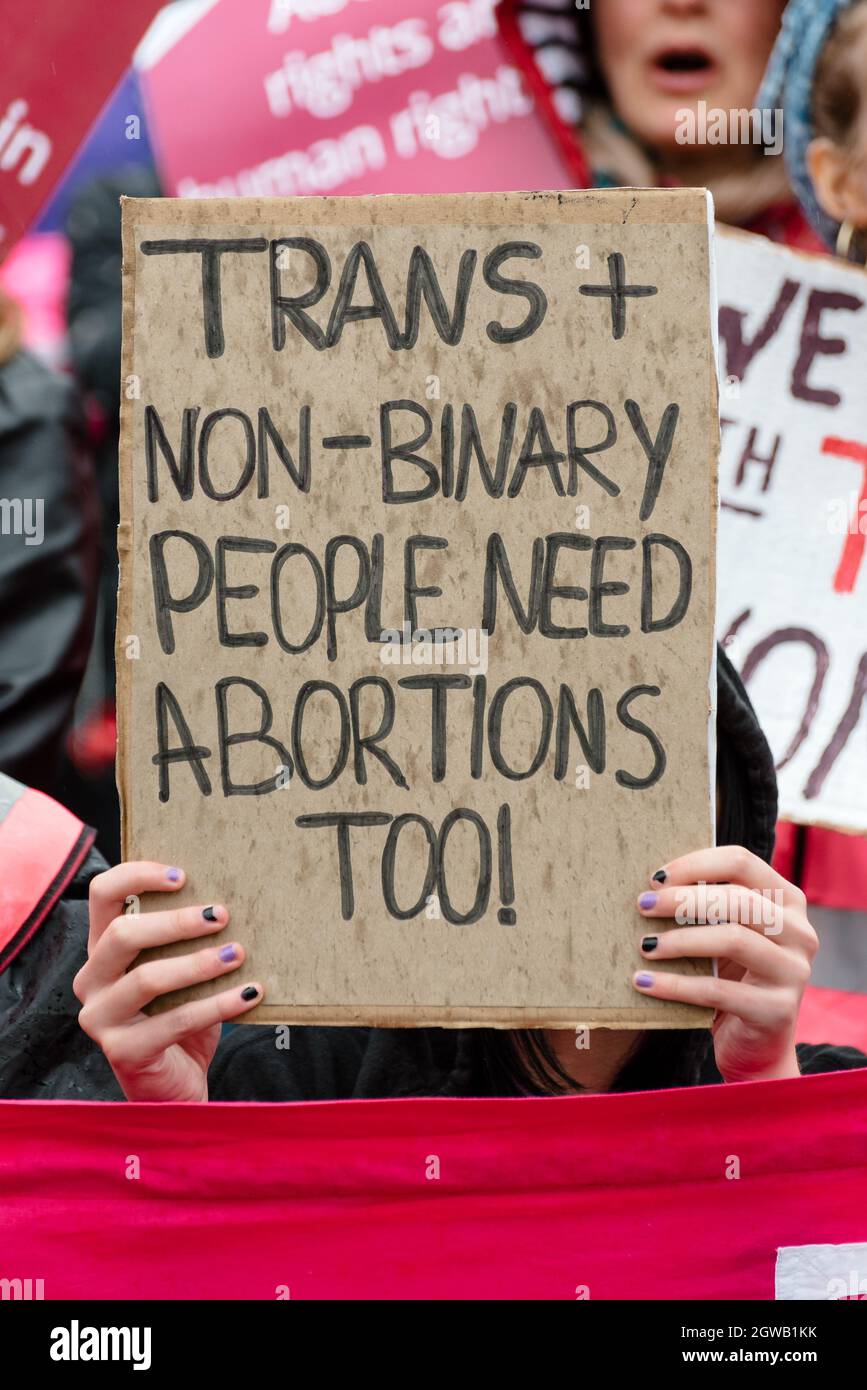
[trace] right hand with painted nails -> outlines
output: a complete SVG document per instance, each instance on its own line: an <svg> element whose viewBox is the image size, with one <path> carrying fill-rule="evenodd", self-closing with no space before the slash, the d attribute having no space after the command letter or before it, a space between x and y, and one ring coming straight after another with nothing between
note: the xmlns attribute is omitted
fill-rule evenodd
<svg viewBox="0 0 867 1390"><path fill-rule="evenodd" d="M153 862L123 863L96 876L90 884L88 959L73 981L73 991L83 1006L78 1017L82 1028L102 1049L128 1101L208 1101L207 1074L219 1040L222 1023L251 1010L261 999L263 991L259 983L240 982L206 999L183 1003L161 1014L150 1017L142 1010L157 997L178 989L233 973L244 962L244 949L238 944L211 945L185 954L131 966L142 950L175 942L193 941L221 931L230 917L225 906L198 906L123 915L126 899L148 893L177 891L185 881L184 871Z"/></svg>

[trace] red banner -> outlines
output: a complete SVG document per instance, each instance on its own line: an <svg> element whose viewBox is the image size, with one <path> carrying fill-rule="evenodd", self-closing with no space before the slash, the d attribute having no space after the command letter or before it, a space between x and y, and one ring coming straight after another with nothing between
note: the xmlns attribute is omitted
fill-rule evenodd
<svg viewBox="0 0 867 1390"><path fill-rule="evenodd" d="M256 1299L379 1298L712 1299L859 1298L867 1293L867 1069L781 1081L618 1096L500 1100L422 1099L291 1104L141 1105L13 1101L0 1103L0 1280L19 1280L11 1296L55 1298Z"/></svg>
<svg viewBox="0 0 867 1390"><path fill-rule="evenodd" d="M867 994L814 986L807 988L802 999L796 1036L799 1042L821 1043L833 1038L835 1044L851 1046L867 1053Z"/></svg>
<svg viewBox="0 0 867 1390"><path fill-rule="evenodd" d="M2 0L0 7L0 260L34 220L131 60L133 49L160 5L160 0L88 0L88 4L60 3L55 0ZM139 138L133 128L129 138Z"/></svg>

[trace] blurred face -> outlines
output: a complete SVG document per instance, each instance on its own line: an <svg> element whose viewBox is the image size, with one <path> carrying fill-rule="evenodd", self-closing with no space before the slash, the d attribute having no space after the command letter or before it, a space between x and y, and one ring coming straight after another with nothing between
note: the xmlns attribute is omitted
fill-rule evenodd
<svg viewBox="0 0 867 1390"><path fill-rule="evenodd" d="M691 151L705 149L676 143L677 113L704 100L709 108L727 110L752 108L785 7L785 0L592 0L591 14L596 38L598 58L616 113L645 145L688 159Z"/></svg>
<svg viewBox="0 0 867 1390"><path fill-rule="evenodd" d="M867 101L862 96L862 108L855 127L845 147L838 146L828 138L817 138L811 142L807 154L809 172L818 201L825 211L839 222L850 222L857 230L867 229ZM852 62L856 71L867 72L867 22L864 22L852 50Z"/></svg>
<svg viewBox="0 0 867 1390"><path fill-rule="evenodd" d="M860 230L867 229L867 112L864 112L859 121L855 137L854 148L847 162L847 186L844 201L845 220L849 220ZM865 62L867 62L867 39L861 44L864 51Z"/></svg>

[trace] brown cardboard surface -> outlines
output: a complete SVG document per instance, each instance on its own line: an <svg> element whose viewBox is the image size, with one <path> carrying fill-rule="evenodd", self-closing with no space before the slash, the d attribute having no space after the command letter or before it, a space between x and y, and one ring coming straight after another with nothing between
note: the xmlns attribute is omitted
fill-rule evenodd
<svg viewBox="0 0 867 1390"><path fill-rule="evenodd" d="M634 901L660 863L713 841L711 765L717 410L712 340L707 198L703 191L623 191L269 200L124 200L124 323L118 655L119 769L124 855L183 865L189 882L171 904L225 902L233 915L221 939L241 940L249 953L243 976L266 985L265 1002L243 1021L404 1025L693 1027L709 1021L709 1012L641 997L631 986L643 924ZM444 343L422 294L414 346L389 346L381 316L338 320L333 309L353 246L367 242L399 334L405 329L407 272L416 245L428 252L451 319L461 266L469 282L463 331ZM278 351L272 337L268 243L304 236L325 249L331 284L302 310L333 341L317 350L279 310L286 341ZM380 635L404 626L407 537L442 538L448 546L415 550L417 595L417 628L463 628L471 637L464 664L386 664ZM484 703L472 642L482 625L487 546L499 533L522 606L528 602L534 540L551 559L539 567L540 606L525 634L498 577L496 623L488 638ZM222 352L205 350L202 253L146 254L141 244L180 239L261 239L264 249L221 256ZM492 473L504 432L504 493L490 496L471 450L464 499L442 495L444 418L452 406L454 494L465 405L471 406ZM325 655L329 621L306 651L292 653L314 621L315 573L326 571L329 542L344 536L331 570L338 603L367 585L367 600L333 617L334 660ZM390 414L393 443L417 442L428 412L431 436L412 447L428 463L394 462L394 488L414 492L435 476L436 495L401 503L384 498L382 403L410 401ZM693 583L683 618L667 629L641 631L642 580L651 554L654 617L665 616L677 596L680 570L673 550L652 537L668 536L689 554ZM301 817L370 812L389 821L351 830L352 902L338 872L337 830L297 823ZM610 298L579 293L580 287L608 285L610 255L622 255L626 281L657 293L626 299L624 336L615 339ZM180 469L183 411L194 440L183 498L159 442L153 444L149 498L145 414L155 411ZM432 694L397 682L440 675L470 678L445 696L446 739L434 777ZM668 406L679 410L656 501L640 520L653 444ZM293 246L275 269L281 295L298 296L316 281L312 255ZM165 719L166 747L179 749L178 710L202 759L158 764L158 690L175 701ZM270 421L299 471L309 421L309 489L300 490L269 436L267 483L260 468ZM516 341L496 341L528 319L532 300L517 281L542 287L546 307L534 331ZM157 626L159 548L171 596L197 600ZM366 678L355 697L359 733L375 738L394 716L378 747L392 762L359 749L351 724L350 687ZM568 687L585 730L596 701L596 743L583 751L561 689ZM344 303L370 306L374 292L362 263ZM341 716L350 732L345 764L329 785L316 787L341 760ZM567 458L569 403L590 402L573 410L575 445L590 451ZM486 262L506 242L531 246L532 257L507 256ZM229 734L248 734L220 751L220 688ZM538 622L553 628L593 628L586 636L544 636ZM323 440L368 435L370 446L327 447ZM442 823L459 807L473 813L452 825L443 854ZM470 916L489 859L487 905ZM555 777L559 720L571 736ZM429 838L443 878L426 879ZM227 784L261 785L258 794L227 794ZM602 537L622 537L629 549L598 545ZM683 971L704 973L708 962L683 962ZM307 682L330 683L303 701ZM238 489L250 445L249 483ZM541 743L539 770L524 778ZM259 739L265 698L271 721Z"/></svg>

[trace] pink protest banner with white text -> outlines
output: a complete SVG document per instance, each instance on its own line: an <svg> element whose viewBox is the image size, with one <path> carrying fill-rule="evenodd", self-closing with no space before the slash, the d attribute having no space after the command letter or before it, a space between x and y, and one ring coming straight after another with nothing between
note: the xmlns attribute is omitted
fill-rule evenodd
<svg viewBox="0 0 867 1390"><path fill-rule="evenodd" d="M867 1295L867 1069L828 1075L641 1094L517 1099L420 1099L282 1104L147 1105L12 1101L0 1103L0 1279L22 1281L18 1297L300 1300L397 1298L610 1299L856 1299ZM23 1282L39 1278L42 1290L26 1292Z"/></svg>
<svg viewBox="0 0 867 1390"><path fill-rule="evenodd" d="M566 166L536 114L532 98L498 37L491 0L232 0L222 0L141 76L165 191L182 196L284 196L297 194L477 191L571 187Z"/></svg>

